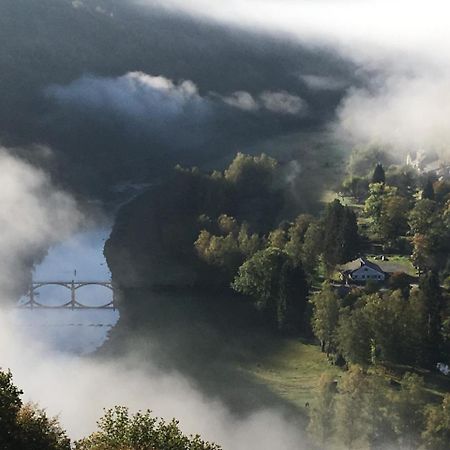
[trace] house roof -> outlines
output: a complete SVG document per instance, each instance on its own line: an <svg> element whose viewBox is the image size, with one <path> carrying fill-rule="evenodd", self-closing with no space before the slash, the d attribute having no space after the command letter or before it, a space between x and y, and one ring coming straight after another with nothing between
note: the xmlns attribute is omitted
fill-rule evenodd
<svg viewBox="0 0 450 450"><path fill-rule="evenodd" d="M369 267L381 273L384 273L384 271L376 264L370 261L363 257L359 258L359 259L361 263L360 267L365 266Z"/></svg>
<svg viewBox="0 0 450 450"><path fill-rule="evenodd" d="M364 257L361 257L357 259L348 263L343 266L341 266L341 270L351 273L359 269L364 266L368 267L380 273L385 273L381 268L381 267L374 263L368 260Z"/></svg>

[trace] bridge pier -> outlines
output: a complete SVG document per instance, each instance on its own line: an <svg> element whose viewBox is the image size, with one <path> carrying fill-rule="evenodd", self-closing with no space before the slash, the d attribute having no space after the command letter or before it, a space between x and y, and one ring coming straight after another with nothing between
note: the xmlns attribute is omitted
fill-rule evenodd
<svg viewBox="0 0 450 450"><path fill-rule="evenodd" d="M116 305L113 285L111 281L78 281L73 280L69 281L32 281L27 296L29 300L25 303L18 306L33 309L37 308L54 309L67 309L69 308L73 310L78 309L116 309ZM109 289L112 293L112 299L106 304L95 306L84 305L77 301L76 294L77 290L86 286L101 286ZM70 300L60 305L46 305L35 300L35 291L45 286L60 286L69 290L70 290Z"/></svg>
<svg viewBox="0 0 450 450"><path fill-rule="evenodd" d="M75 289L75 285L74 280L72 280L70 288L71 290L71 305L72 311L75 307L76 303Z"/></svg>

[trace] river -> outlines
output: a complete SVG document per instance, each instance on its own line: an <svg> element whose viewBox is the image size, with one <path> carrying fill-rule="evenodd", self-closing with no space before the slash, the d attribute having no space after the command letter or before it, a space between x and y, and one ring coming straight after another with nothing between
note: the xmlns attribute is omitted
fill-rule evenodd
<svg viewBox="0 0 450 450"><path fill-rule="evenodd" d="M79 355L91 353L101 346L107 338L108 331L116 324L119 318L119 311L110 309L84 310L58 309L16 309L10 313L10 321L15 326L24 330L29 337L53 350ZM72 281L107 281L111 279L111 275L103 255L103 246L110 233L110 227L94 227L75 234L64 242L50 248L47 255L41 263L33 271L33 281L50 281L55 280ZM94 306L108 303L111 299L112 293L109 289L101 286L86 286L77 290L77 300L86 305ZM70 290L60 286L45 286L36 291L36 300L40 303L47 305L60 305L70 300ZM19 304L23 303L27 298L21 298Z"/></svg>

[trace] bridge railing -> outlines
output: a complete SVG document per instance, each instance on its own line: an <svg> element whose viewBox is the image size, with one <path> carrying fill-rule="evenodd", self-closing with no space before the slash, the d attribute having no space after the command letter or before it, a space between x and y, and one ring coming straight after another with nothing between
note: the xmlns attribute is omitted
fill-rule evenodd
<svg viewBox="0 0 450 450"><path fill-rule="evenodd" d="M66 281L57 280L55 281L34 281L30 284L27 296L27 301L18 305L20 308L35 309L33 308L46 309L111 309L116 310L114 287L111 281L74 281L76 280ZM78 301L76 295L78 290L87 286L100 286L109 289L112 293L112 299L109 301L101 305L87 305ZM70 300L58 305L46 305L36 300L36 290L46 286L60 286L70 290Z"/></svg>

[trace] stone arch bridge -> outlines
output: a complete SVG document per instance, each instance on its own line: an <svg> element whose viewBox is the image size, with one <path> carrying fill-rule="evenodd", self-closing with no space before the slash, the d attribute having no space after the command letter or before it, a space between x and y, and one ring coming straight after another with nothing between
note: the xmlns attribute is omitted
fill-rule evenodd
<svg viewBox="0 0 450 450"><path fill-rule="evenodd" d="M27 300L19 305L18 307L32 309L36 308L45 309L111 309L115 310L116 306L113 285L111 281L72 281L33 281L30 285L29 289L26 295ZM93 306L84 304L77 300L77 292L82 288L88 286L101 286L111 291L111 300L101 305L97 305ZM60 286L70 291L70 300L58 305L46 305L36 300L37 290L47 286Z"/></svg>

